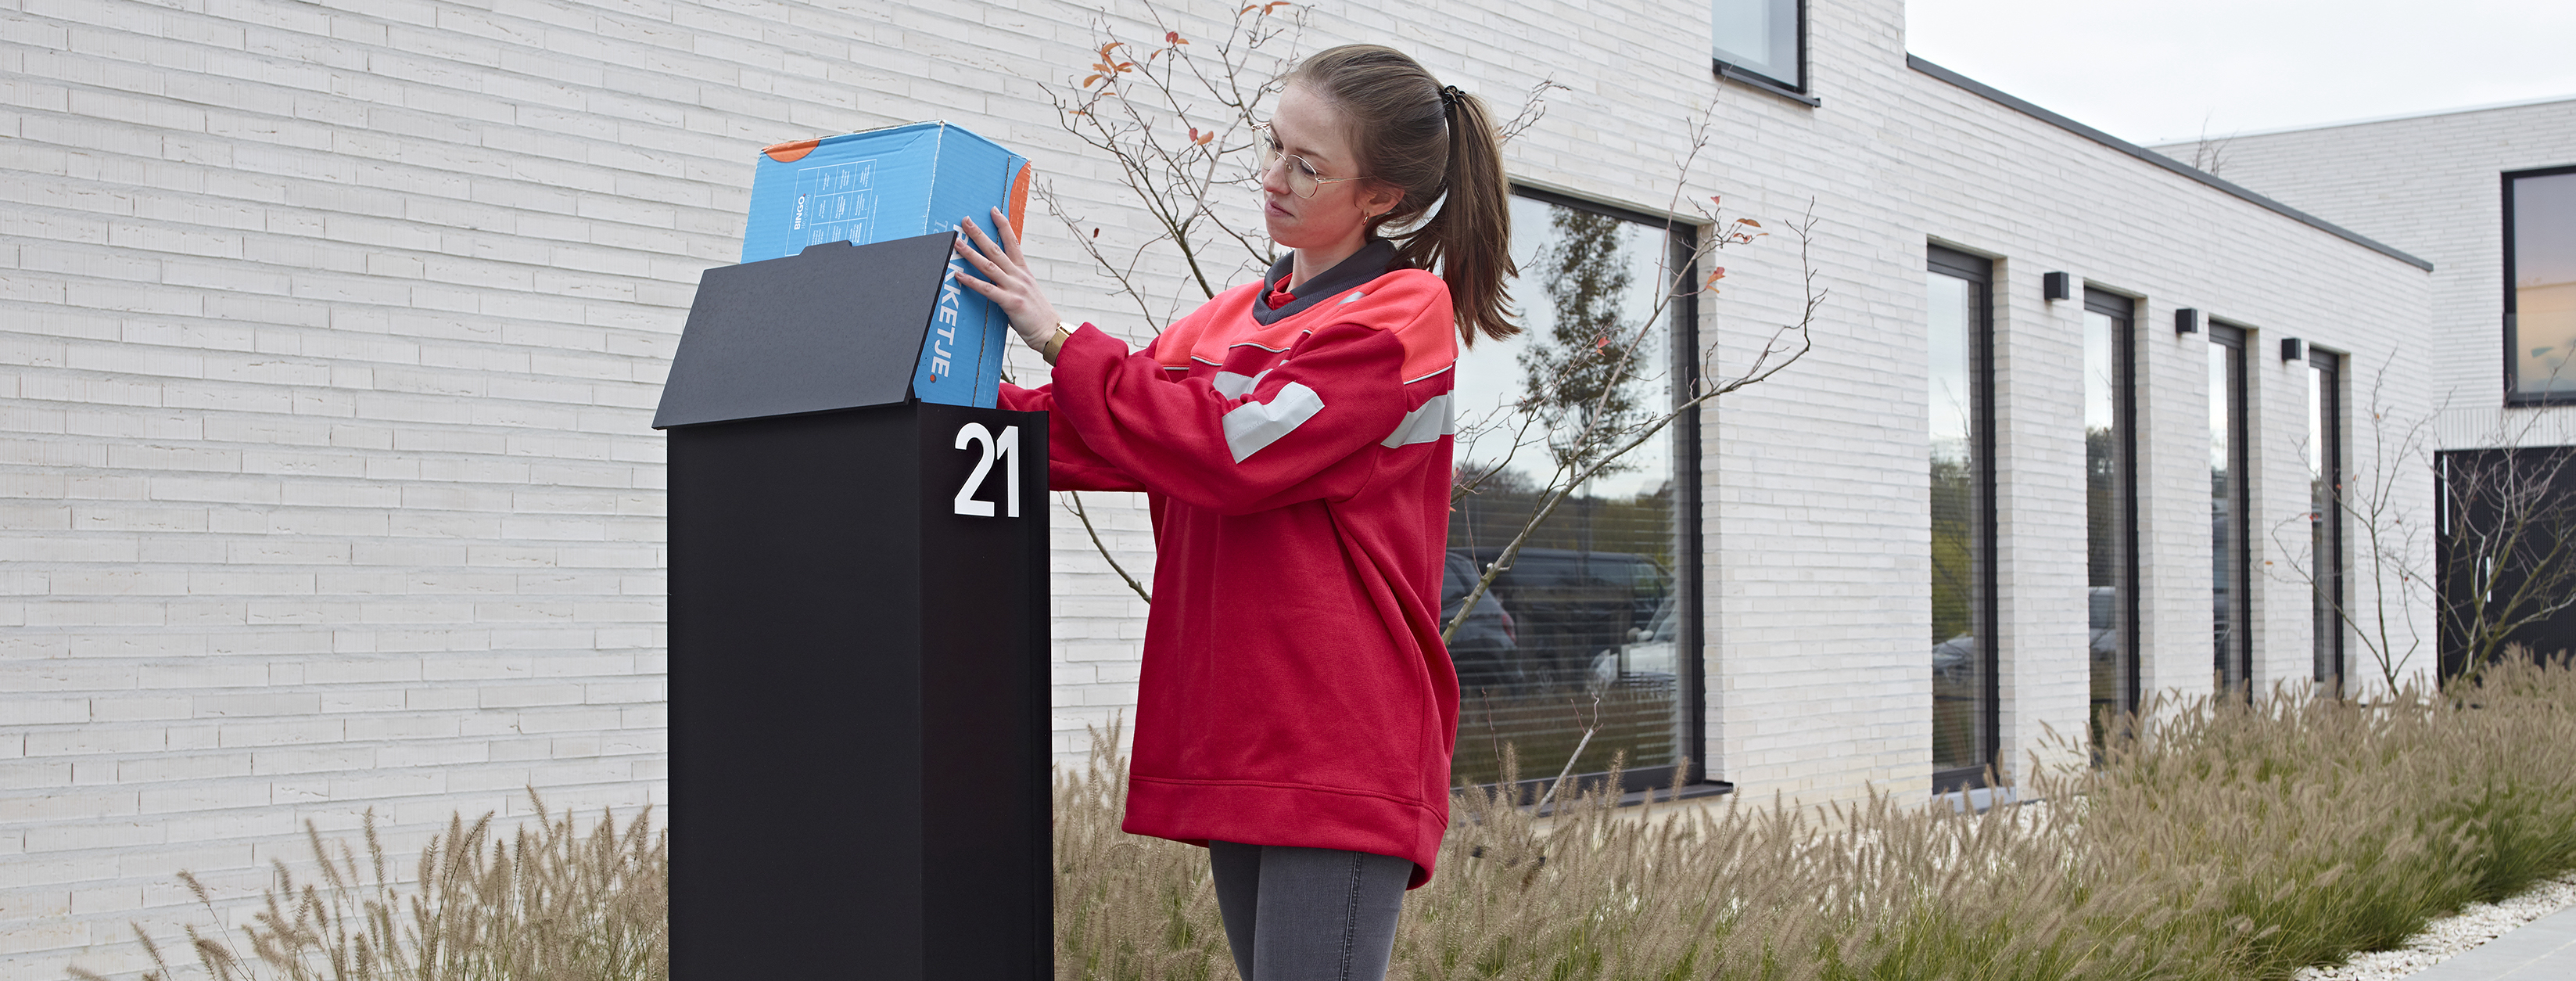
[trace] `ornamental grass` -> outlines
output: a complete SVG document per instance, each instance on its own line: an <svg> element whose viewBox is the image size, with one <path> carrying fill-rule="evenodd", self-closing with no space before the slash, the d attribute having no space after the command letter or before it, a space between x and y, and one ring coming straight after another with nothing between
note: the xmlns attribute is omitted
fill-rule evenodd
<svg viewBox="0 0 2576 981"><path fill-rule="evenodd" d="M1858 803L1808 810L1774 800L1619 808L1600 796L1572 795L1539 819L1527 800L1460 792L1436 878L1407 899L1390 976L1398 981L1681 981L1695 979L2276 979L2397 942L2469 902L2498 900L2576 866L2576 670L2513 663L2440 694L2413 689L2369 705L2277 692L2256 702L2206 700L2150 710L2147 738L2113 737L2089 771L2035 774L2015 790L2026 803L1970 814L1921 798L1876 794ZM541 809L538 821L504 838L486 817L436 835L406 880L391 877L370 816L364 856L309 833L316 872L299 879L280 863L258 913L239 931L190 929L182 961L215 979L667 981L668 837L643 818L585 826ZM1234 978L1203 850L1119 831L1127 774L1114 731L1097 734L1087 766L1055 781L1056 974L1067 981L1224 981ZM179 976L147 936L155 981Z"/></svg>
<svg viewBox="0 0 2576 981"><path fill-rule="evenodd" d="M155 967L141 974L143 981L169 981L187 975L230 981L668 981L668 833L652 828L649 809L622 827L606 812L596 824L580 824L570 812L553 815L536 799L537 819L505 836L495 831L491 813L469 823L460 814L425 846L407 880L392 878L371 811L366 816L363 859L340 841L326 842L307 824L313 871L301 879L280 861L250 922L236 930L187 928L180 969L139 925L134 932ZM205 886L184 871L180 877L212 918L221 919ZM74 967L73 978L103 981L94 973Z"/></svg>
<svg viewBox="0 0 2576 981"><path fill-rule="evenodd" d="M2113 738L2092 770L2031 775L2017 790L2025 803L1971 815L1919 798L1884 795L1817 811L1770 800L1620 810L1598 796L1566 801L1544 820L1522 802L1470 791L1456 797L1437 877L1407 898L1391 979L1619 979L2276 979L2397 942L2469 902L2497 900L2576 865L2576 670L2523 665L2494 668L2481 682L2362 705L2279 690L2250 704L2228 698L2149 708L2146 738ZM1126 771L1112 732L1097 735L1088 766L1056 780L1057 976L1068 981L1223 981L1234 976L1202 850L1119 832Z"/></svg>

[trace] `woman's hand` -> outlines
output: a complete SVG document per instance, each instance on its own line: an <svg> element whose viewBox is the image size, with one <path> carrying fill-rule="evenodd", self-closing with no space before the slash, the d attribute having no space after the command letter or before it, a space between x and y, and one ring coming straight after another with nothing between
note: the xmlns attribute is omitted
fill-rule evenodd
<svg viewBox="0 0 2576 981"><path fill-rule="evenodd" d="M1041 351L1053 337L1061 320L1028 268L1017 230L1011 226L1001 209L994 208L991 221L1004 240L998 246L972 220L961 220L959 228L964 232L955 243L955 251L982 273L984 278L951 275L953 279L996 303L1006 314L1013 329L1023 342Z"/></svg>

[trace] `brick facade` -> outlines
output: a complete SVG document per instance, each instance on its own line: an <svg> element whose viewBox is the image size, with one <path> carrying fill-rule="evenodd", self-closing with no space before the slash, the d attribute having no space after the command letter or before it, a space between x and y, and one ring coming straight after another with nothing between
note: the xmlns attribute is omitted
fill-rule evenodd
<svg viewBox="0 0 2576 981"><path fill-rule="evenodd" d="M2356 231L2399 246L2434 262L2425 360L2405 370L2422 371L2442 411L2438 434L2444 450L2520 445L2576 445L2576 408L2504 411L2499 384L2503 292L2502 173L2576 165L2576 98L2537 102L2230 137L2164 148L2186 158L2199 148L2226 176ZM2366 377L2383 363L2373 359L2354 366Z"/></svg>
<svg viewBox="0 0 2576 981"><path fill-rule="evenodd" d="M111 972L137 966L125 925L190 919L175 873L192 868L227 898L256 893L267 861L302 857L301 824L341 833L375 809L398 851L454 811L524 813L528 786L557 806L642 805L663 795L661 440L647 424L699 270L734 260L754 148L782 139L941 117L1023 148L1070 212L1114 244L1146 234L1109 166L1060 129L1042 86L1082 72L1100 21L1131 39L1158 35L1139 3L922 4L535 0L0 0L0 868L0 978L58 977L68 959ZM1709 766L1749 795L1820 802L1929 786L1923 271L1927 241L1996 257L2003 767L2068 757L2042 733L2081 734L2086 710L2080 303L2043 301L2038 280L2052 270L2139 297L2145 678L2152 689L2206 694L2209 684L2205 338L2172 333L2171 310L2195 306L2254 329L2256 537L2306 512L2304 372L2265 353L2288 335L2372 362L2430 357L2418 328L2442 278L1907 64L1898 0L1812 7L1813 107L1711 77L1704 11L1628 2L1441 8L1367 1L1316 5L1300 46L1387 39L1506 110L1542 78L1569 86L1508 150L1512 174L1529 184L1650 213L1715 194L1776 233L1727 255L1727 292L1701 308L1720 368L1742 364L1801 303L1796 247L1780 229L1814 204L1817 284L1829 291L1807 361L1707 413L1703 459ZM1143 608L1064 512L1055 515L1057 750L1078 758L1085 731L1132 703ZM2307 675L2305 589L2256 575L2258 685ZM1049 219L1033 247L1066 315L1145 335ZM1152 542L1139 500L1087 494L1095 524L1130 572L1150 575ZM1170 14L1183 33L1209 38L1222 5ZM1714 139L1686 179L1677 171L1704 110ZM2389 398L2424 405L2426 385L2392 378Z"/></svg>

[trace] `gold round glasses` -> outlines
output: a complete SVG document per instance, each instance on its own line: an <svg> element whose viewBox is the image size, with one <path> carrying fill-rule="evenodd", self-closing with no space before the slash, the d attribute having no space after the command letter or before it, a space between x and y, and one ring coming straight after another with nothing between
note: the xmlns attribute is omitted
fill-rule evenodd
<svg viewBox="0 0 2576 981"><path fill-rule="evenodd" d="M1289 189L1298 197L1310 199L1316 194L1322 185L1364 179L1363 177L1327 177L1320 175L1306 159L1299 155L1283 153L1281 144L1267 123L1258 127L1263 149L1261 164L1256 176L1266 178L1272 168L1285 159Z"/></svg>

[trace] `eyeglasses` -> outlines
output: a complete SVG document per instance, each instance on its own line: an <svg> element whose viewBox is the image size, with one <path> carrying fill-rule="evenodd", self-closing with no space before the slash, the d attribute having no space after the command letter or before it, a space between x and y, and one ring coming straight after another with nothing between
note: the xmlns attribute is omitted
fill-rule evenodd
<svg viewBox="0 0 2576 981"><path fill-rule="evenodd" d="M1322 185L1364 179L1364 177L1322 177L1304 157L1293 154L1283 154L1281 144L1267 123L1258 126L1264 149L1261 164L1256 176L1265 177L1283 158L1287 164L1286 172L1290 190L1300 198L1312 198Z"/></svg>

